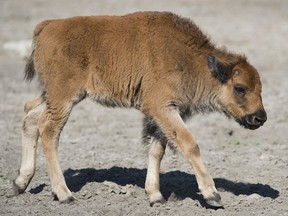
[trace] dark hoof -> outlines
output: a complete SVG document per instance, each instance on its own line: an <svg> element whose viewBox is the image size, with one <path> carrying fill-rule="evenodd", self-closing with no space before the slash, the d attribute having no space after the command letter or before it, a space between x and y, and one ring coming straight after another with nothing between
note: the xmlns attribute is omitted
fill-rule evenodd
<svg viewBox="0 0 288 216"><path fill-rule="evenodd" d="M76 199L72 196L69 196L69 197L65 199L60 201L57 196L54 192L52 192L52 196L54 201L57 201L58 200L60 204L67 204L72 202Z"/></svg>
<svg viewBox="0 0 288 216"><path fill-rule="evenodd" d="M161 199L153 201L154 202L150 202L150 207L163 205L164 203L165 205L166 201L162 196Z"/></svg>
<svg viewBox="0 0 288 216"><path fill-rule="evenodd" d="M210 198L206 199L206 203L210 206L214 207L215 208L223 208L223 204L222 204L220 195L219 194L214 192L213 194L214 196Z"/></svg>

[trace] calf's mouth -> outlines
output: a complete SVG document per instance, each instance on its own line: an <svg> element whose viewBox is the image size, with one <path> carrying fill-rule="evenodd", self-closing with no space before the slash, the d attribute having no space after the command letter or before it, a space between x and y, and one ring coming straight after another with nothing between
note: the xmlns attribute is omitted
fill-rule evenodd
<svg viewBox="0 0 288 216"><path fill-rule="evenodd" d="M260 127L265 123L267 119L267 115L265 111L263 110L258 110L258 111L252 114L250 114L246 115L241 118L237 120L240 125L243 126L248 129L253 130L254 130Z"/></svg>

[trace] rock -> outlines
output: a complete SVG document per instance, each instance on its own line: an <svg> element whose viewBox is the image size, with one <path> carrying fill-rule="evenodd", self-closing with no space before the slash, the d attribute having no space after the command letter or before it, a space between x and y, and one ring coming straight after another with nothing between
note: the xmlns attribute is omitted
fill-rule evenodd
<svg viewBox="0 0 288 216"><path fill-rule="evenodd" d="M127 189L123 187L122 187L120 191L120 194L126 194L127 193Z"/></svg>
<svg viewBox="0 0 288 216"><path fill-rule="evenodd" d="M169 210L167 211L171 210L171 208L167 206L166 205L165 210Z"/></svg>
<svg viewBox="0 0 288 216"><path fill-rule="evenodd" d="M126 192L125 196L127 197L132 196L131 191L130 190Z"/></svg>
<svg viewBox="0 0 288 216"><path fill-rule="evenodd" d="M109 181L104 181L103 184L108 187L119 187L117 184Z"/></svg>
<svg viewBox="0 0 288 216"><path fill-rule="evenodd" d="M85 197L88 191L86 190L82 190L81 192L81 196Z"/></svg>
<svg viewBox="0 0 288 216"><path fill-rule="evenodd" d="M251 202L261 199L261 196L258 194L254 193L246 197L246 200L249 202Z"/></svg>
<svg viewBox="0 0 288 216"><path fill-rule="evenodd" d="M91 192L86 190L84 190L81 192L81 196L86 199L90 199L92 196Z"/></svg>
<svg viewBox="0 0 288 216"><path fill-rule="evenodd" d="M85 197L86 199L90 199L92 196L93 195L89 192L88 192Z"/></svg>
<svg viewBox="0 0 288 216"><path fill-rule="evenodd" d="M56 201L52 201L51 204L51 206L56 206L57 202Z"/></svg>
<svg viewBox="0 0 288 216"><path fill-rule="evenodd" d="M109 193L114 194L120 194L121 190L121 187L115 183L107 181L104 181L103 184L107 187L109 187Z"/></svg>
<svg viewBox="0 0 288 216"><path fill-rule="evenodd" d="M102 194L102 190L99 188L97 188L95 192L95 195L99 195Z"/></svg>

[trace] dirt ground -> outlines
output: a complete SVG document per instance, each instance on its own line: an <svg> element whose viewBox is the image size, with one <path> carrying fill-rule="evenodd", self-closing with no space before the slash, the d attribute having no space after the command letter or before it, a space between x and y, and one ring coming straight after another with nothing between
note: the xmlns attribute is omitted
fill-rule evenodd
<svg viewBox="0 0 288 216"><path fill-rule="evenodd" d="M147 0L143 1L113 0L102 1L86 0L79 1L75 0L0 0L0 96L1 100L0 109L0 215L158 215L273 215L277 216L288 215L288 108L288 73L287 55L288 51L288 0L243 0L233 1L223 0L163 1ZM146 172L147 150L141 143L142 114L134 110L108 109L87 100L76 106L61 136L59 149L62 169L68 185L77 200L71 204L60 204L52 198L50 184L41 148L38 148L37 168L35 176L24 194L10 198L12 180L17 176L21 157L21 123L23 115L23 104L39 94L39 89L36 81L29 84L23 82L24 61L35 25L44 19L68 17L78 15L119 15L143 10L171 11L194 20L204 31L208 33L218 45L225 45L230 49L247 55L251 63L257 67L261 76L263 87L263 100L269 118L264 126L255 131L244 130L236 123L219 114L211 114L204 116L196 116L187 123L189 128L194 134L201 148L202 157L215 181L217 187L221 193L224 209L212 210L205 206L199 193L192 169L182 156L167 149L161 168L161 190L168 203L150 208L144 189L144 184Z"/></svg>

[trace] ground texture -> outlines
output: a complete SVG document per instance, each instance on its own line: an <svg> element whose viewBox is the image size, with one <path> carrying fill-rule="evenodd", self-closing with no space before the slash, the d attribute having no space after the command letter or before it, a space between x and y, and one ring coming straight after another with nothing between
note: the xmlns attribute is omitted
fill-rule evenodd
<svg viewBox="0 0 288 216"><path fill-rule="evenodd" d="M276 215L288 215L288 108L288 74L287 54L288 50L288 0L257 0L249 1L244 0L232 1L225 0L163 1L130 1L56 0L43 1L39 0L0 0L0 94L1 102L0 109L0 215L158 215ZM37 82L27 84L23 82L23 69L25 64L26 48L30 42L33 29L37 23L45 19L68 17L78 15L119 15L142 10L171 11L192 19L220 45L225 45L230 49L247 55L251 63L257 67L261 75L263 86L263 100L269 119L263 127L255 131L249 131L240 127L234 122L218 114L212 114L204 116L197 116L187 123L189 128L194 134L200 146L203 159L213 177L222 197L224 209L212 210L205 206L199 193L192 169L182 156L167 149L161 168L161 190L168 203L150 208L144 189L144 184L146 172L147 150L141 143L141 113L135 110L111 109L104 108L89 101L85 101L76 106L61 136L59 150L61 165L68 185L77 200L71 204L60 204L53 199L42 150L38 148L37 168L35 176L24 194L10 198L11 188L11 180L17 176L21 157L21 126L24 102L40 94Z"/></svg>

